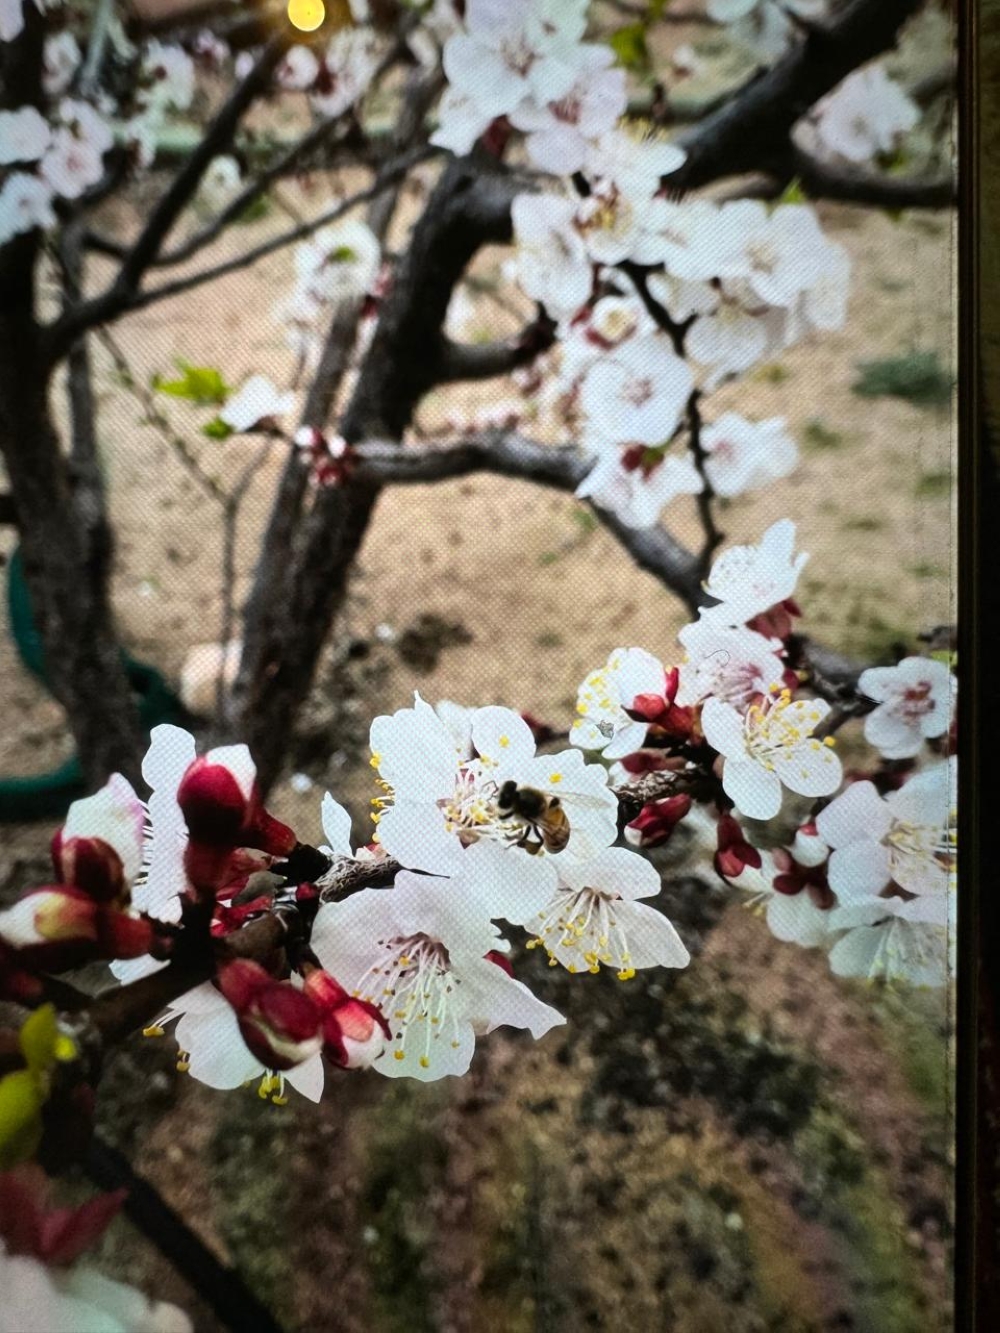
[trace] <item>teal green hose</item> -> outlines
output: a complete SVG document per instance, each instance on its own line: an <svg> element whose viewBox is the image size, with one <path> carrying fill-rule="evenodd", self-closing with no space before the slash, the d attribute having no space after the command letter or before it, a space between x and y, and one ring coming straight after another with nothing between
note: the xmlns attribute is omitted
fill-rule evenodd
<svg viewBox="0 0 1000 1333"><path fill-rule="evenodd" d="M74 755L54 770L29 777L0 778L0 823L58 819L65 813L72 801L86 793L83 771L78 756ZM47 688L51 688L45 665L44 647L33 616L20 552L17 548L8 563L7 596L11 633L22 664ZM124 662L131 687L136 696L141 726L145 735L161 722L183 722L185 718L184 707L157 670L124 654Z"/></svg>

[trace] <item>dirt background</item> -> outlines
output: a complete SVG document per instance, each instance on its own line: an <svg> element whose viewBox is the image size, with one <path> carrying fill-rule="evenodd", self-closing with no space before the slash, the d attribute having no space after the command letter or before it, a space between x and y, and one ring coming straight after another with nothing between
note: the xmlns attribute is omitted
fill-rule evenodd
<svg viewBox="0 0 1000 1333"><path fill-rule="evenodd" d="M481 1046L470 1078L426 1086L362 1077L333 1078L323 1106L261 1104L253 1090L217 1095L174 1071L171 1041L135 1039L112 1063L99 1100L99 1123L206 1240L237 1265L290 1330L659 1329L688 1333L854 1330L867 1333L927 1333L948 1328L951 1147L947 996L886 992L831 978L823 956L774 942L763 923L718 887L682 838L665 859L664 906L697 956L685 974L569 978L522 952L516 967L569 1021L538 1045L497 1034ZM570 716L579 680L616 646L639 643L669 660L684 610L569 498L499 477L390 491L381 499L340 624L273 803L305 839L319 839L319 800L328 785L353 811L357 835L365 836L370 780L365 745L369 718L423 696L524 707L558 725ZM935 214L872 215L849 207L821 206L821 222L854 258L850 313L844 332L806 343L709 401L713 417L732 407L752 417L784 416L801 449L801 465L788 480L727 505L720 516L729 542L754 541L777 517L792 516L811 558L800 585L805 631L873 663L954 614L953 414L894 397L864 398L852 391L860 363L920 350L954 366L954 256L951 218ZM118 541L113 594L127 648L175 680L192 645L219 637L220 512L117 379L104 348L95 348L101 449ZM292 274L288 252L201 291L128 318L115 333L139 381L171 372L175 356L220 367L231 384L256 371L286 383L293 361L271 312ZM50 769L70 752L59 710L18 664L0 612L0 772L8 776ZM200 1331L217 1326L168 1266L125 1222L117 1222L100 1253L103 1265L195 1310ZM197 430L208 414L163 401L174 427L207 471L229 486L259 443L206 441ZM237 594L247 591L257 540L284 458L272 445L243 505L237 552ZM0 881L8 893L40 873L49 828L5 826ZM508 393L496 385L429 398L419 416L425 428ZM220 243L219 258L288 225L280 205ZM284 206L306 211L347 181L282 186ZM477 307L476 336L497 335L512 319L484 298ZM680 538L694 539L694 509L679 501L667 515ZM483 253L475 272L491 279L504 255ZM418 208L425 175L404 206Z"/></svg>

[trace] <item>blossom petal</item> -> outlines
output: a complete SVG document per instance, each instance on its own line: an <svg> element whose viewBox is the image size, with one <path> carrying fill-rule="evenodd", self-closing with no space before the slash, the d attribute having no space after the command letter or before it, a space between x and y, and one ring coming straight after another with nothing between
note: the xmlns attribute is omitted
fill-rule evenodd
<svg viewBox="0 0 1000 1333"><path fill-rule="evenodd" d="M777 774L750 760L726 759L723 769L723 788L741 813L751 819L769 820L779 813L782 801L781 782Z"/></svg>

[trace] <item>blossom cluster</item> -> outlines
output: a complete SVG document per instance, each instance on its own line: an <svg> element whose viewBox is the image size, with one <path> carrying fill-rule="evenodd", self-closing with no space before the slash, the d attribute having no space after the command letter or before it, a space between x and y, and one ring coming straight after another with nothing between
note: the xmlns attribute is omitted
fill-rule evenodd
<svg viewBox="0 0 1000 1333"><path fill-rule="evenodd" d="M73 91L81 68L81 47L68 28L47 36L44 46L42 88L46 103L43 111L33 104L0 111L0 245L23 233L55 227L60 201L77 201L104 181L108 156L117 141L130 149L138 166L150 166L164 121L170 111L189 108L195 92L195 68L191 57L178 45L150 39L139 50L127 41L119 26L115 31L116 46L136 64L130 114L104 91L84 96ZM0 21L0 40L12 40L20 34L23 22L21 0L10 0Z"/></svg>
<svg viewBox="0 0 1000 1333"><path fill-rule="evenodd" d="M906 981L918 985L943 985L949 970L954 925L955 841L954 677L944 661L909 656L894 666L869 668L858 677L857 693L867 706L863 735L885 761L906 761L907 771L844 774L830 725L834 715L829 701L803 691L799 670L792 670L796 585L807 556L794 553L794 525L784 520L768 530L758 546L730 548L716 560L705 589L716 600L679 634L683 660L669 669L641 648L619 649L582 683L572 739L587 750L602 750L627 781L666 767L679 747L707 746L722 789L716 805L717 847L713 864L721 877L751 894L777 938L828 949L832 971L840 975ZM650 813L646 826L636 820L632 837L642 846L662 840L663 830Z"/></svg>

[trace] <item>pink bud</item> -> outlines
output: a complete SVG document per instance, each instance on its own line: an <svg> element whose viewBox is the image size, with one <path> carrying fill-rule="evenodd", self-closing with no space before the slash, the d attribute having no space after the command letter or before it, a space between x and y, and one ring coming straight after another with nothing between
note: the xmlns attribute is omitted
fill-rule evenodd
<svg viewBox="0 0 1000 1333"><path fill-rule="evenodd" d="M26 894L0 915L0 935L14 948L24 948L47 943L96 942L98 907L92 898L81 890L67 886L51 886L36 889Z"/></svg>

